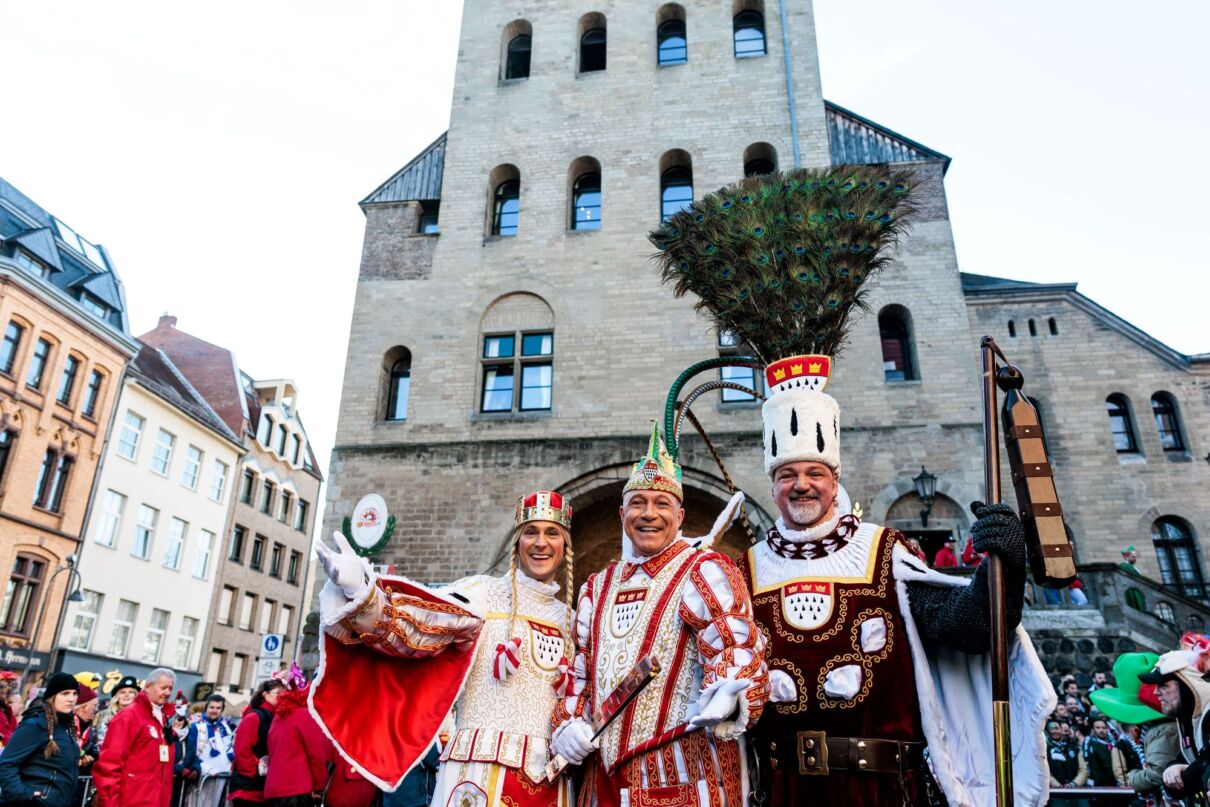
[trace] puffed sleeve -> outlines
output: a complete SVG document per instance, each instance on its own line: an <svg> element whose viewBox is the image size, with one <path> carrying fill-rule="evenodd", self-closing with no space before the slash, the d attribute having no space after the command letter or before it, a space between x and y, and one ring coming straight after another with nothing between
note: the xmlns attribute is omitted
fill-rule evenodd
<svg viewBox="0 0 1210 807"><path fill-rule="evenodd" d="M593 600L592 591L594 576L584 583L580 590L575 613L573 627L575 644L575 654L572 666L572 685L568 694L557 701L552 720L552 728L556 730L567 721L577 717L584 717L588 704L591 700L591 683L588 679L589 660L592 652L591 639L591 627L593 612Z"/></svg>

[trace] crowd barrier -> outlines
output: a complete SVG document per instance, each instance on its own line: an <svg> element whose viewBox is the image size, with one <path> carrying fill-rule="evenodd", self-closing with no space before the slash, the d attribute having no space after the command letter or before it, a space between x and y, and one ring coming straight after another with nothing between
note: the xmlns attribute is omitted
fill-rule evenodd
<svg viewBox="0 0 1210 807"><path fill-rule="evenodd" d="M219 804L225 804L230 774L220 774L203 776L195 782L187 782L181 787L179 795L173 807L192 807L195 803L193 796L199 791L210 781L219 780L219 788L215 802ZM87 806L95 793L91 776L84 776L79 779L84 785L84 794L82 803Z"/></svg>
<svg viewBox="0 0 1210 807"><path fill-rule="evenodd" d="M1079 787L1061 788L1051 787L1050 794L1052 799L1060 798L1077 799L1096 798L1098 805L1120 804L1125 805L1129 804L1139 797L1132 788L1107 787Z"/></svg>

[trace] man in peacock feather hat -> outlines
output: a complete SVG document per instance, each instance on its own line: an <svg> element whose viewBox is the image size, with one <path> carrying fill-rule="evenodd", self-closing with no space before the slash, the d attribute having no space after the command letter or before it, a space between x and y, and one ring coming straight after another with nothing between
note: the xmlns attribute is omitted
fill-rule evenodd
<svg viewBox="0 0 1210 807"><path fill-rule="evenodd" d="M768 641L771 699L752 735L759 759L759 790L771 804L912 804L991 805L995 801L988 576L986 561L970 580L933 573L897 531L862 521L840 502L842 416L838 402L824 391L856 312L862 310L870 279L885 267L914 210L911 174L872 165L755 176L711 194L671 218L652 234L662 274L679 295L695 293L698 310L749 347L765 370L769 393L762 409L764 465L780 515L775 526L738 561L758 622ZM1002 557L1006 571L1010 651L1016 804L1043 805L1049 788L1041 725L1056 697L1019 622L1026 576L1023 527L1010 506L974 504L973 549Z"/></svg>

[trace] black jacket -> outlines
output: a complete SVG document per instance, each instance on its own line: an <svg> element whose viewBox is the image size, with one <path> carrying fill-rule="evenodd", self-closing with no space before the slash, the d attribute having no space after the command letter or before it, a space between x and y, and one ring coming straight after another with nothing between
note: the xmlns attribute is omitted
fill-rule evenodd
<svg viewBox="0 0 1210 807"><path fill-rule="evenodd" d="M29 802L50 807L67 807L73 796L79 771L80 750L68 727L73 715L61 715L54 730L54 739L60 751L49 759L42 755L49 737L45 713L34 713L20 723L0 755L0 804ZM44 794L40 800L35 800L33 795L36 790Z"/></svg>

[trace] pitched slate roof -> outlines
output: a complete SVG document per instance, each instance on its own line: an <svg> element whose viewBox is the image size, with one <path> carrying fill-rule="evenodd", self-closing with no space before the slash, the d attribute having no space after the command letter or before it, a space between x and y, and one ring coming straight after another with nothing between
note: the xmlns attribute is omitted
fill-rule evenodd
<svg viewBox="0 0 1210 807"><path fill-rule="evenodd" d="M833 165L850 164L864 164L940 160L944 161L944 170L948 170L951 158L829 101L825 101L831 161Z"/></svg>
<svg viewBox="0 0 1210 807"><path fill-rule="evenodd" d="M379 203L418 200L438 200L441 194L447 136L447 132L441 135L424 150L358 204L363 205Z"/></svg>
<svg viewBox="0 0 1210 807"><path fill-rule="evenodd" d="M163 351L140 342L140 351L127 368L129 377L203 426L232 442L240 445L244 444L191 384Z"/></svg>

